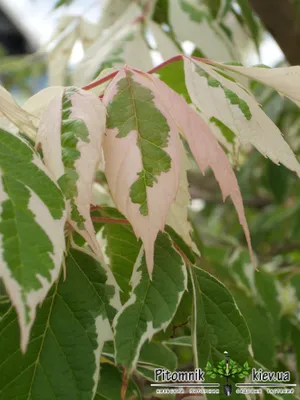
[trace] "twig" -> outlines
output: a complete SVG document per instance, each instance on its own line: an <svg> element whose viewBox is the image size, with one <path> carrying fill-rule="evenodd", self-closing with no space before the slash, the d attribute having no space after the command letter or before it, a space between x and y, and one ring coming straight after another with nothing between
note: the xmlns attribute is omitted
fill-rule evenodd
<svg viewBox="0 0 300 400"><path fill-rule="evenodd" d="M82 87L82 89L87 90L89 90L98 86L112 79L116 76L119 71L120 70L118 70L100 79L94 81L87 85ZM185 57L187 56L180 54L178 55L173 57L165 61L164 62L148 71L149 74L155 73L155 72L169 64L180 61L181 60ZM188 58L193 59L200 61L210 64L212 62L209 60L204 58L190 57ZM139 70L133 69L137 72Z"/></svg>
<svg viewBox="0 0 300 400"><path fill-rule="evenodd" d="M113 224L124 224L128 225L129 223L129 221L125 219L121 219L106 217L93 217L91 218L93 222L99 222Z"/></svg>

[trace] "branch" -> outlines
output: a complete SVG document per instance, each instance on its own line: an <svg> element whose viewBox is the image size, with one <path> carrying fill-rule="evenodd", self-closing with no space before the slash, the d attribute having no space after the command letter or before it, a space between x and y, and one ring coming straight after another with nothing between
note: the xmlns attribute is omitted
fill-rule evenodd
<svg viewBox="0 0 300 400"><path fill-rule="evenodd" d="M291 0L248 0L254 10L260 18L266 28L274 38L280 47L289 63L292 65L296 65L300 64L300 31L297 26L295 19L295 10Z"/></svg>

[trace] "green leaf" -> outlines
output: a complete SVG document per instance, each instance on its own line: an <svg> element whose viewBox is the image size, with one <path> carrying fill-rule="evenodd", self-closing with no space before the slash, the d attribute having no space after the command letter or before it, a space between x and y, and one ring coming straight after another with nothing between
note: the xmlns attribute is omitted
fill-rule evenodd
<svg viewBox="0 0 300 400"><path fill-rule="evenodd" d="M147 379L154 382L154 370L157 368L162 368L166 370L173 371L177 370L177 358L174 352L170 350L167 346L161 343L157 342L146 342L142 347L137 366L137 372L138 372Z"/></svg>
<svg viewBox="0 0 300 400"><path fill-rule="evenodd" d="M96 231L101 231L101 235L105 242L105 253L109 260L109 265L116 279L116 280L122 291L121 296L123 302L128 300L130 289L130 283L129 283L133 268L141 247L141 242L137 240L132 228L130 224L104 224L96 223L94 224ZM93 216L98 216L124 220L126 218L114 208L102 207L100 211L93 212Z"/></svg>
<svg viewBox="0 0 300 400"><path fill-rule="evenodd" d="M294 325L292 329L291 338L293 344L294 350L296 357L297 372L300 373L300 327L295 325Z"/></svg>
<svg viewBox="0 0 300 400"><path fill-rule="evenodd" d="M156 4L153 16L153 20L158 23L160 24L164 23L168 23L168 11L169 1L167 0L158 0Z"/></svg>
<svg viewBox="0 0 300 400"><path fill-rule="evenodd" d="M279 336L279 323L280 319L281 307L279 300L279 296L276 285L277 283L275 277L261 269L260 271L255 271L255 280L256 286L263 301L266 307L272 318L274 329L274 333Z"/></svg>
<svg viewBox="0 0 300 400"><path fill-rule="evenodd" d="M174 371L177 369L177 358L174 352L167 347L165 343L155 342L147 342L143 344L137 363L136 369L141 375L146 376L147 379L152 380L154 379L154 368L163 368L167 370ZM103 356L108 359L112 362L114 362L114 358L115 350L113 342L106 342L103 348Z"/></svg>
<svg viewBox="0 0 300 400"><path fill-rule="evenodd" d="M55 4L54 9L57 9L63 6L67 5L67 6L71 4L73 0L58 0Z"/></svg>
<svg viewBox="0 0 300 400"><path fill-rule="evenodd" d="M141 347L146 340L150 340L155 333L167 327L171 321L176 311L186 287L186 272L183 260L173 247L171 242L167 234L159 233L155 244L154 261L154 266L152 279L150 279L147 270L145 258L143 252L140 253L135 265L131 280L132 286L132 292L130 297L117 315L114 322L115 330L116 362L126 367L130 370L134 369L138 360Z"/></svg>
<svg viewBox="0 0 300 400"><path fill-rule="evenodd" d="M292 175L289 170L281 165L277 165L266 159L266 175L265 179L266 181L266 186L270 189L277 203L281 203L287 198L289 185L289 181Z"/></svg>
<svg viewBox="0 0 300 400"><path fill-rule="evenodd" d="M235 300L245 319L250 331L252 340L252 347L255 359L262 364L271 370L274 366L275 358L275 340L274 329L269 315L265 308L255 303L253 299L249 297L243 292L237 289L233 292ZM244 360L241 360L242 363Z"/></svg>
<svg viewBox="0 0 300 400"><path fill-rule="evenodd" d="M192 21L200 23L205 19L207 18L207 14L199 9L196 9L198 8L192 6L188 1L184 0L179 0L182 10L189 15L189 17L191 20Z"/></svg>
<svg viewBox="0 0 300 400"><path fill-rule="evenodd" d="M101 377L94 400L120 400L121 395L122 383L122 373L120 369L110 364L105 363L101 365ZM133 398L136 400L140 400L142 399L140 391L138 387L135 382L131 379L129 379L128 386L126 393L127 398Z"/></svg>
<svg viewBox="0 0 300 400"><path fill-rule="evenodd" d="M170 63L160 69L157 73L159 74L159 78L172 89L179 94L183 96L188 103L192 103L186 87L185 80L183 60L181 59L175 62Z"/></svg>
<svg viewBox="0 0 300 400"><path fill-rule="evenodd" d="M185 255L189 260L190 262L194 263L195 261L195 255L192 249L182 240L181 236L179 236L175 230L169 226L165 226L165 231L169 234L173 241L180 249Z"/></svg>
<svg viewBox="0 0 300 400"><path fill-rule="evenodd" d="M168 345L169 346L184 346L191 347L192 345L192 340L191 336L180 336L178 337L169 339L165 341L164 340L164 344Z"/></svg>
<svg viewBox="0 0 300 400"><path fill-rule="evenodd" d="M222 0L204 0L205 3L208 7L213 18L216 18L219 12L220 7L221 9L221 4Z"/></svg>
<svg viewBox="0 0 300 400"><path fill-rule="evenodd" d="M19 349L19 337L17 317L12 308L0 322L0 348L1 356L0 377L0 400L27 399L59 399L63 400L78 399L91 399L98 383L99 364L102 347L104 342L112 338L112 332L109 321L113 318L116 311L109 303L114 303L115 297L114 287L108 285L106 271L92 257L77 251L72 251L66 260L67 274L66 281L61 280L52 288L38 313L26 354L24 356Z"/></svg>
<svg viewBox="0 0 300 400"><path fill-rule="evenodd" d="M105 266L103 255L95 234L92 222L90 218L90 205L92 201L92 190L96 172L100 162L102 152L101 147L106 127L106 110L103 104L95 94L75 87L67 87L62 89L50 102L41 117L37 138L37 142L41 144L44 157L44 163L60 186L68 201L68 222L76 232L82 236L99 259Z"/></svg>
<svg viewBox="0 0 300 400"><path fill-rule="evenodd" d="M174 352L169 349L166 345L158 342L146 342L142 347L139 357L138 363L141 365L147 366L152 369L160 367L167 369L174 372L177 368L177 358Z"/></svg>
<svg viewBox="0 0 300 400"><path fill-rule="evenodd" d="M259 52L260 29L251 7L249 4L249 0L237 0L237 2L241 9L241 13L244 20L251 34L256 47L258 54Z"/></svg>
<svg viewBox="0 0 300 400"><path fill-rule="evenodd" d="M53 283L58 277L61 266L65 246L64 227L66 218L65 211L65 201L61 192L48 173L40 159L30 146L22 138L0 129L0 234L1 240L0 275L3 279L8 294L17 310L21 331L21 345L24 352L29 338L30 330L34 320L37 306L42 302Z"/></svg>
<svg viewBox="0 0 300 400"><path fill-rule="evenodd" d="M234 143L235 137L235 135L233 131L221 121L218 119L214 117L210 117L210 122L216 125L220 130L223 135L229 143Z"/></svg>
<svg viewBox="0 0 300 400"><path fill-rule="evenodd" d="M126 71L126 77L119 80L117 84L117 92L115 96L108 106L108 116L107 127L110 129L118 128L118 138L122 138L127 136L133 131L137 131L137 146L139 147L142 159L142 169L138 174L138 178L132 185L130 189L130 197L133 203L139 204L141 214L145 216L148 215L148 204L147 187L152 187L157 182L157 178L161 173L170 171L171 165L171 159L168 153L163 149L167 147L170 129L166 118L156 106L154 102L154 96L150 89L143 86L134 79L131 71Z"/></svg>
<svg viewBox="0 0 300 400"><path fill-rule="evenodd" d="M194 303L193 318L193 329L192 333L195 362L195 368L204 367L209 359L213 364L220 360L223 356L224 351L228 351L231 357L239 362L244 362L249 359L250 334L247 325L238 308L231 294L225 286L210 274L193 265L189 270L193 288Z"/></svg>

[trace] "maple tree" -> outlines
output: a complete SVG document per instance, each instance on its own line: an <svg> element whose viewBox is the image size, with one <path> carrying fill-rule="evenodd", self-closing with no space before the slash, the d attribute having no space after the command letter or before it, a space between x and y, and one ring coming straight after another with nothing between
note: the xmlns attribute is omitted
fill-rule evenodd
<svg viewBox="0 0 300 400"><path fill-rule="evenodd" d="M83 39L87 47L85 57L73 73L76 84L66 85L68 57L78 36L94 35L93 30L84 28L86 22L82 20L58 41L49 59L50 86L28 99L23 106L19 106L8 91L0 87L0 274L3 284L3 314L0 320L0 399L113 399L142 398L139 385L141 379L149 384L157 367L175 370L177 366L177 349L187 347L192 353L194 369L221 362L225 349L239 365L262 366L271 369L273 365L261 351L253 325L268 323L266 331L279 330L276 318L280 308L277 291L288 297L292 291L263 270L257 275L261 260L251 240L240 189L233 166L239 163L240 147L252 146L275 164L281 164L300 177L300 166L294 153L277 126L263 109L251 91L250 81L266 86L300 106L299 67L284 67L272 69L262 65L250 67L179 53L176 42L189 38L197 27L210 32L214 41L225 43L222 54L225 59L234 57L234 49L224 35L220 37L220 21L203 17L203 11L190 1L173 2L169 12L176 40L172 41L156 20L154 2L143 2L142 15L133 19L138 5L129 1L113 15L115 36L102 53L95 52L95 46L103 45L107 37L102 35L91 45ZM190 198L187 175L193 162L203 175L212 171L224 201L230 197L241 228L235 228L237 237L243 229L245 238L229 258L225 250L204 249L188 216ZM167 55L164 62L153 68L125 64L139 42L150 58L139 28L146 22L155 36ZM298 337L300 330L294 307L292 312L281 313L290 336ZM111 4L107 2L101 29L109 28ZM259 307L267 306L266 314L251 305L258 292ZM190 32L178 23L179 15L189 20ZM172 328L183 328L183 335L165 333ZM96 199L103 188L110 201ZM257 42L255 19L251 20L253 39ZM59 34L71 23L68 19L58 28ZM201 48L205 43L201 38L194 43ZM120 49L116 39L123 40L125 45ZM299 354L299 341L295 339L295 347ZM247 310L254 310L250 318Z"/></svg>

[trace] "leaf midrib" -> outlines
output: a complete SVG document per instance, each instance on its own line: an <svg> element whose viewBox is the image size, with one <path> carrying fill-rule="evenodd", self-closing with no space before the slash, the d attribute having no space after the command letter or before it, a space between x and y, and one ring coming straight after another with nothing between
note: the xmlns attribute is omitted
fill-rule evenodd
<svg viewBox="0 0 300 400"><path fill-rule="evenodd" d="M35 376L36 378L37 367L39 363L46 336L46 334L50 328L50 320L52 313L53 307L58 289L59 280L58 279L55 283L55 287L54 292L52 296L52 300L51 302L47 320L44 332L42 336L42 339L40 347L37 358L36 357L35 365L30 385L30 389L28 395L27 400L30 400L30 395L31 397Z"/></svg>

